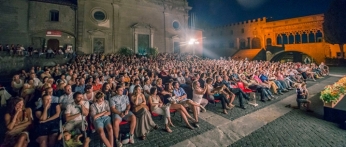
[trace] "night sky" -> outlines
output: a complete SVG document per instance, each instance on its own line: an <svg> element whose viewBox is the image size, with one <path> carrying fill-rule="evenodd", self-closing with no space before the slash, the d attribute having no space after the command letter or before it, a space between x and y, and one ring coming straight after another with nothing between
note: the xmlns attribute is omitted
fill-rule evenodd
<svg viewBox="0 0 346 147"><path fill-rule="evenodd" d="M188 0L189 6L193 7L190 12L195 14L197 19L196 25L197 27L210 26L217 26L224 25L232 23L255 19L265 17L270 18L271 16L273 20L277 20L282 19L323 13L328 9L331 0Z"/></svg>

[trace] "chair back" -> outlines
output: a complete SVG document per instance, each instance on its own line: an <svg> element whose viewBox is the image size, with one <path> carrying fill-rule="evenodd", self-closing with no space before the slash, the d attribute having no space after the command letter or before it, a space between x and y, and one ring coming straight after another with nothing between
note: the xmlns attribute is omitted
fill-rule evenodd
<svg viewBox="0 0 346 147"><path fill-rule="evenodd" d="M237 82L238 88L242 89L240 90L245 90L244 84L241 82Z"/></svg>

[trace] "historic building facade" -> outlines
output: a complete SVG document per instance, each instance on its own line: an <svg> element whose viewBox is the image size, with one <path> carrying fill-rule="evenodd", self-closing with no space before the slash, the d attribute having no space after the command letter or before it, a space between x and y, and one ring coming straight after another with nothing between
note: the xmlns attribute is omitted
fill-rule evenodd
<svg viewBox="0 0 346 147"><path fill-rule="evenodd" d="M122 47L131 47L136 53L143 52L150 47L157 47L160 52L182 52L187 51L187 46L183 44L190 38L194 37L195 31L191 31L188 26L188 12L192 9L188 5L187 0L77 0L13 0L4 2L0 7L0 11L3 15L0 19L0 44L22 44L26 46L32 45L36 48L41 48L43 47L56 49L60 47L65 49L68 44L80 52L87 53L101 52L112 53L117 51Z"/></svg>
<svg viewBox="0 0 346 147"><path fill-rule="evenodd" d="M205 50L214 50L218 54L225 56L225 54L235 56L233 57L248 58L253 58L261 52L265 51L267 61L273 59L275 56L285 52L298 52L310 57L318 62L324 61L325 57L338 57L339 47L336 45L332 45L325 42L323 38L323 29L322 25L324 20L324 15L320 14L314 15L273 21L264 17L262 18L235 23L220 27L205 29L204 35L206 36L205 46Z"/></svg>

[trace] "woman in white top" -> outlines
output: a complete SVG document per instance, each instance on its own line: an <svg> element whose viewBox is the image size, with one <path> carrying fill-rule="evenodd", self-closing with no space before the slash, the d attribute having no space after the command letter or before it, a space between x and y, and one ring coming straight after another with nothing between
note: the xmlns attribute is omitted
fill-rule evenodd
<svg viewBox="0 0 346 147"><path fill-rule="evenodd" d="M145 98L146 98L147 100L150 95L150 89L152 88L151 81L150 79L145 79L144 81L145 85L143 86Z"/></svg>
<svg viewBox="0 0 346 147"><path fill-rule="evenodd" d="M157 89L156 87L152 87L150 90L150 96L148 97L148 101L150 105L150 108L152 112L157 114L162 115L165 117L165 128L167 132L171 133L173 131L168 127L170 126L174 127L173 123L171 121L170 112L170 108L169 104L168 106L163 105L163 103L160 98L157 94Z"/></svg>
<svg viewBox="0 0 346 147"><path fill-rule="evenodd" d="M88 101L89 103L93 103L94 101L94 93L92 89L92 85L86 85L85 88L85 93L83 95L83 99L84 101Z"/></svg>
<svg viewBox="0 0 346 147"><path fill-rule="evenodd" d="M23 80L20 79L19 75L14 75L13 79L11 83L11 88L12 86L13 91L17 93L17 95L21 94L19 93L21 89L22 88L24 83L23 84Z"/></svg>
<svg viewBox="0 0 346 147"><path fill-rule="evenodd" d="M194 81L192 84L193 93L193 97L192 100L197 103L200 104L200 107L197 107L198 111L197 110L198 114L200 112L199 108L203 109L202 110L202 112L205 112L206 111L204 107L208 104L208 100L203 98L203 96L206 92L208 88L208 86L205 86L205 88L201 88L200 85L201 84L197 81Z"/></svg>

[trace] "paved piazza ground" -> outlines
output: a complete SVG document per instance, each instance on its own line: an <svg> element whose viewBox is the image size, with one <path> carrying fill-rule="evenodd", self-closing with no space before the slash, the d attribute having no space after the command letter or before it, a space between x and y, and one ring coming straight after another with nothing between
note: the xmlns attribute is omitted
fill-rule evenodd
<svg viewBox="0 0 346 147"><path fill-rule="evenodd" d="M135 144L131 145L123 145L127 147L138 146L154 147L158 146L193 147L197 147L228 146L232 147L245 146L263 147L278 146L290 146L294 147L301 146L307 147L318 146L324 147L329 146L337 147L346 146L346 131L339 128L337 124L331 123L323 120L323 110L322 103L319 99L319 92L323 89L325 85L331 84L338 80L341 76L346 74L346 68L339 68L335 67L331 69L331 75L315 82L308 80L308 87L313 107L314 113L308 113L303 110L295 110L285 107L287 104L296 105L294 89L281 96L276 100L264 103L258 101L259 106L255 107L248 105L246 111L237 107L229 111L228 115L221 114L221 104L213 105L208 105L206 113L200 113L200 128L193 130L187 129L181 119L179 113L172 117L176 127L172 128L173 133L167 133L161 129L150 132L145 141L137 140ZM101 147L99 136L95 133L91 135L92 141L89 147ZM0 138L3 138L5 130L4 125L1 125ZM158 118L153 120L163 127L163 121ZM3 115L4 109L1 109L1 120L3 123ZM233 102L238 106L238 98Z"/></svg>

